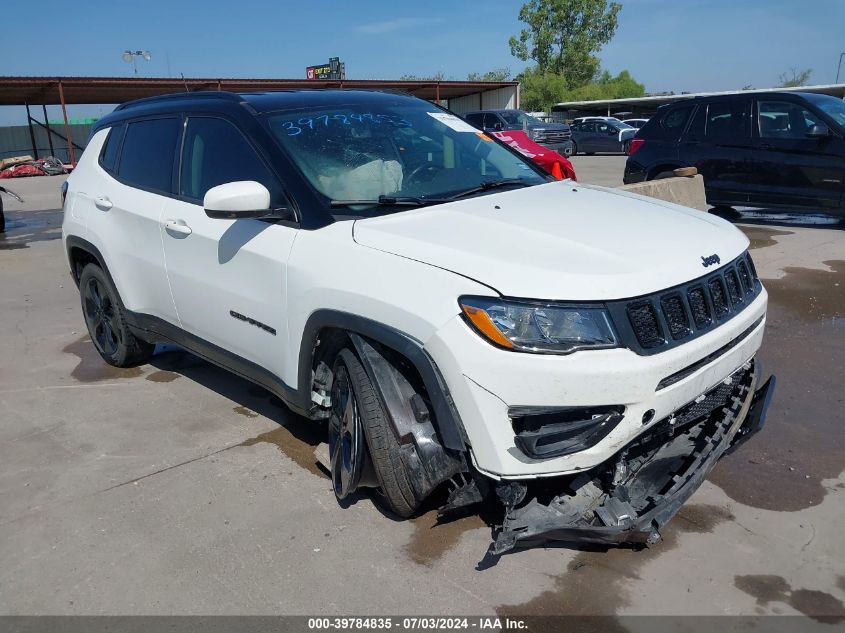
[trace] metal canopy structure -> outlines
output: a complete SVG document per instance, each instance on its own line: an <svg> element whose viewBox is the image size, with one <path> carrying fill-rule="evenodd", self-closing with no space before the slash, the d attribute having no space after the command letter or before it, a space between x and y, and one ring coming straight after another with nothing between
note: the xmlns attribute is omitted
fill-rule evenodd
<svg viewBox="0 0 845 633"><path fill-rule="evenodd" d="M829 95L839 98L845 98L845 84L829 84L824 85L783 88L753 89L741 91L706 92L648 96L635 98L626 98L603 100L562 102L553 106L553 111L572 111L604 113L606 111L608 117L613 112L619 112L625 109L629 109L640 112L648 111L653 112L660 106L682 100L698 97L706 97L737 94L748 94L785 91L804 92Z"/></svg>
<svg viewBox="0 0 845 633"><path fill-rule="evenodd" d="M176 78L64 77L0 77L0 105L26 106L29 126L34 148L35 144L32 128L33 122L46 128L49 137L51 133L48 121L42 124L31 117L29 106L61 104L66 135L60 137L67 142L70 163L75 164L74 148L80 149L72 140L65 106L72 104L116 104L141 98L177 92L191 92L205 90L219 90L233 92L256 92L307 89L349 89L396 90L429 100L452 99L507 87L518 88L518 81L499 82L465 81L340 80L318 81L303 79Z"/></svg>
<svg viewBox="0 0 845 633"><path fill-rule="evenodd" d="M506 87L516 87L518 82L359 80L319 81L300 79L170 78L63 77L0 77L0 105L102 104L121 103L135 99L176 92L206 90L221 90L233 92L246 92L306 89L348 89L399 90L427 100L449 99Z"/></svg>

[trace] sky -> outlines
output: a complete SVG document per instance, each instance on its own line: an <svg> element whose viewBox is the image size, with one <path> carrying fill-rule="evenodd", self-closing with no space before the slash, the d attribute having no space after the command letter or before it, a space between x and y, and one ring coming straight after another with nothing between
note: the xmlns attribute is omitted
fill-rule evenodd
<svg viewBox="0 0 845 633"><path fill-rule="evenodd" d="M331 55L342 58L349 79L392 79L406 74L429 75L442 71L448 79L465 79L469 73L508 66L514 75L527 65L509 54L508 37L519 32L518 12L521 2L500 0L402 2L398 0L360 0L353 2L310 0L306 2L207 0L201 2L170 0L83 0L79 2L50 2L34 11L30 2L4 2L0 46L0 75L32 76L133 76L133 66L120 58L125 49L151 51L151 61L138 60L139 76L274 78L302 78L307 66L326 62ZM833 83L840 53L845 51L845 0L623 0L615 38L599 54L604 68L615 74L626 69L651 92L724 90L775 86L780 74L792 67L813 69L810 84ZM25 124L24 108L0 107L0 125ZM69 109L72 117L104 115L111 107L81 106ZM50 107L49 118L60 118L59 107Z"/></svg>

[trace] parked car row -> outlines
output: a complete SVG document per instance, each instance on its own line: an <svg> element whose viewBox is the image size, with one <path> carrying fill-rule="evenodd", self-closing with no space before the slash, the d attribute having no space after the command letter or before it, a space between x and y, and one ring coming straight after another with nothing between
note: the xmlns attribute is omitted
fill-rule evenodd
<svg viewBox="0 0 845 633"><path fill-rule="evenodd" d="M703 175L708 205L716 206L782 206L816 208L842 214L845 207L845 101L830 96L795 92L769 92L696 98L661 107L656 114L637 134L630 147L630 155L625 166L624 183L633 183L653 179L678 167L693 166Z"/></svg>
<svg viewBox="0 0 845 633"><path fill-rule="evenodd" d="M492 132L498 132L510 130L522 130L526 132L530 139L563 155L568 156L573 153L570 126L563 124L545 122L522 111L513 109L492 109L466 113L464 117L468 122L485 131Z"/></svg>

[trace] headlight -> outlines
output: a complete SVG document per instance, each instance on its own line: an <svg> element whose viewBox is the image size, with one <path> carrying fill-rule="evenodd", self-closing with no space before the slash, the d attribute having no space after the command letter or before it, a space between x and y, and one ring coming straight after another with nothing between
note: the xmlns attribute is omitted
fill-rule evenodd
<svg viewBox="0 0 845 633"><path fill-rule="evenodd" d="M461 297L459 302L464 315L470 324L489 341L504 348L525 352L566 354L580 349L617 347L617 340L607 311L600 307L567 306L559 304L510 301L484 297Z"/></svg>

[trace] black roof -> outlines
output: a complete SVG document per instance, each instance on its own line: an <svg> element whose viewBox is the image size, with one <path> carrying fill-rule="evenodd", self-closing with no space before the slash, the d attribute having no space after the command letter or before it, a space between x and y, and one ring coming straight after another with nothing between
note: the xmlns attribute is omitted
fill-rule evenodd
<svg viewBox="0 0 845 633"><path fill-rule="evenodd" d="M367 90L322 89L320 90L288 90L267 92L239 93L220 91L200 91L180 93L173 93L131 101L120 105L111 113L98 121L92 129L92 133L100 129L112 126L116 122L140 116L190 111L249 112L253 115L280 110L337 105L348 105L378 101L395 103L402 100L418 100L418 98L398 92Z"/></svg>

